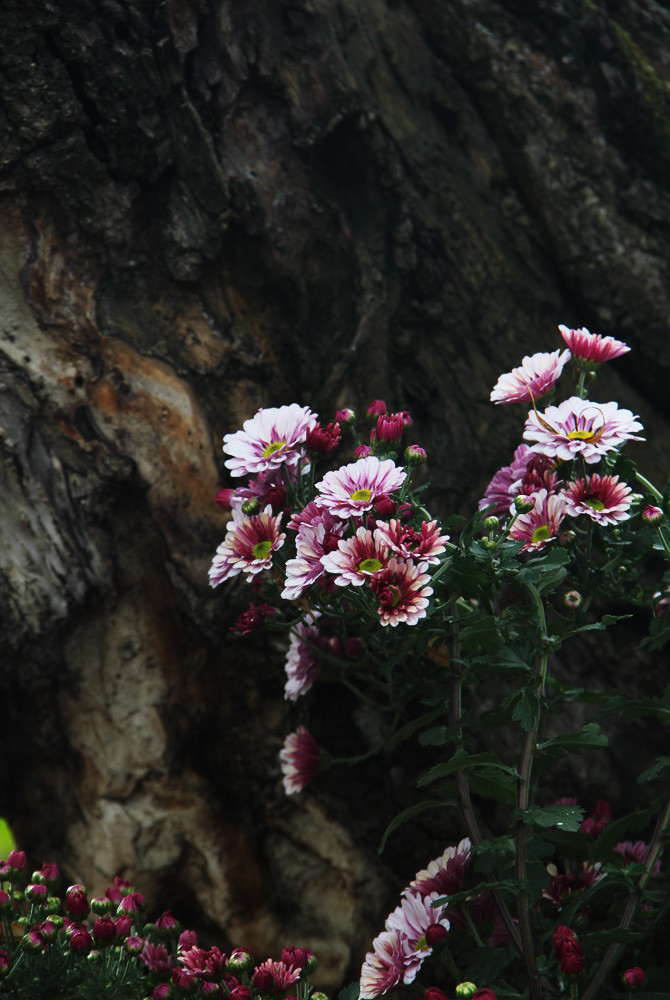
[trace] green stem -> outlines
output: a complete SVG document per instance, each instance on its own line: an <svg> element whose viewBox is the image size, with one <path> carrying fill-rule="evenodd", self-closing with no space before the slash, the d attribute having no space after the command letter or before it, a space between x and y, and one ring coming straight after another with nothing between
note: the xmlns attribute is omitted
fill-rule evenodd
<svg viewBox="0 0 670 1000"><path fill-rule="evenodd" d="M576 395L581 399L585 399L585 380L587 372L585 368L581 367L580 366L578 380L576 390Z"/></svg>
<svg viewBox="0 0 670 1000"><path fill-rule="evenodd" d="M629 896L620 922L619 927L625 930L630 926L647 884L650 878L661 851L663 835L670 822L670 789L663 808L659 815L644 865L645 870L641 876L635 889ZM617 961L625 946L621 944L611 944L608 949L601 963L583 996L583 1000L592 1000L610 970Z"/></svg>
<svg viewBox="0 0 670 1000"><path fill-rule="evenodd" d="M636 471L636 478L656 500L663 501L663 494L648 480L643 475Z"/></svg>

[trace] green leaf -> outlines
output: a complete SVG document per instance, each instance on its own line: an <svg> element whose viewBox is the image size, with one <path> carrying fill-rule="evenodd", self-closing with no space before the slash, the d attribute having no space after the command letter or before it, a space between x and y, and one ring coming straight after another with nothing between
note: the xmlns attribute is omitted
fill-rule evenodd
<svg viewBox="0 0 670 1000"><path fill-rule="evenodd" d="M522 729L527 732L532 729L539 710L539 700L536 694L532 689L524 688L521 692L512 714L513 720L519 723Z"/></svg>
<svg viewBox="0 0 670 1000"><path fill-rule="evenodd" d="M540 594L556 588L567 575L566 565L570 558L569 554L565 549L551 549L547 555L532 559L518 572L518 579L521 583L534 586Z"/></svg>
<svg viewBox="0 0 670 1000"><path fill-rule="evenodd" d="M360 982L352 982L349 986L342 988L338 994L338 1000L358 1000L358 997L360 989Z"/></svg>
<svg viewBox="0 0 670 1000"><path fill-rule="evenodd" d="M472 956L466 966L467 973L465 978L476 982L479 987L490 985L500 974L506 968L512 963L516 956L516 951L511 948L482 946L473 950Z"/></svg>
<svg viewBox="0 0 670 1000"><path fill-rule="evenodd" d="M538 745L538 751L543 752L548 751L551 755L556 750L565 750L571 753L578 753L598 747L608 746L608 738L601 732L600 727L596 722L588 723L578 733L568 733L557 736Z"/></svg>
<svg viewBox="0 0 670 1000"><path fill-rule="evenodd" d="M517 778L492 768L473 772L469 779L470 790L475 794L507 805L513 805L516 799Z"/></svg>
<svg viewBox="0 0 670 1000"><path fill-rule="evenodd" d="M445 806L444 800L440 799L421 801L409 807L393 818L387 826L382 837L377 853L382 853L389 837L392 833L412 817L428 810Z"/></svg>
<svg viewBox="0 0 670 1000"><path fill-rule="evenodd" d="M417 718L407 723L393 734L386 742L386 748L389 750L395 749L398 745L412 735L423 726L434 721L441 713L444 709L436 709Z"/></svg>
<svg viewBox="0 0 670 1000"><path fill-rule="evenodd" d="M536 806L531 806L520 814L517 809L517 815L525 824L538 826L546 828L554 826L568 832L577 832L584 817L584 810L578 806L568 806L557 804L553 804L544 807Z"/></svg>
<svg viewBox="0 0 670 1000"><path fill-rule="evenodd" d="M670 757L662 756L656 758L655 764L651 768L639 775L637 782L643 783L661 778L666 778L670 772Z"/></svg>
<svg viewBox="0 0 670 1000"><path fill-rule="evenodd" d="M518 774L514 769L502 763L496 754L490 751L470 755L463 749L459 749L448 762L444 762L433 766L429 771L418 780L417 786L422 787L455 772L457 770L473 768L485 765L489 768L497 768L517 778Z"/></svg>
<svg viewBox="0 0 670 1000"><path fill-rule="evenodd" d="M616 926L611 928L601 929L588 933L584 933L580 934L580 942L589 946L596 946L613 944L631 944L640 942L645 940L646 936L643 932L627 929Z"/></svg>
<svg viewBox="0 0 670 1000"><path fill-rule="evenodd" d="M418 740L421 745L426 746L440 746L445 744L449 738L447 734L447 727L443 725L430 728L419 734Z"/></svg>

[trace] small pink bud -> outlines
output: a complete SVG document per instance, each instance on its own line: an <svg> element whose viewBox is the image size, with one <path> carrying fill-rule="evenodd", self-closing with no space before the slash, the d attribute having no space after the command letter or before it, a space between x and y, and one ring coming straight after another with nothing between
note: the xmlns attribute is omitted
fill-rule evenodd
<svg viewBox="0 0 670 1000"><path fill-rule="evenodd" d="M517 513L521 514L528 513L534 509L535 505L535 498L522 494L518 494L514 500L514 506Z"/></svg>
<svg viewBox="0 0 670 1000"><path fill-rule="evenodd" d="M45 940L41 933L37 930L31 928L21 939L21 943L27 950L34 951L45 951Z"/></svg>
<svg viewBox="0 0 670 1000"><path fill-rule="evenodd" d="M184 929L181 933L178 940L178 950L185 952L197 946L198 940L196 931Z"/></svg>
<svg viewBox="0 0 670 1000"><path fill-rule="evenodd" d="M116 918L114 922L116 930L116 937L122 940L126 938L130 933L132 929L132 917L128 915L124 915Z"/></svg>
<svg viewBox="0 0 670 1000"><path fill-rule="evenodd" d="M423 464L427 461L427 453L423 448L415 444L411 444L405 450L404 455L407 465L412 466L417 466Z"/></svg>
<svg viewBox="0 0 670 1000"><path fill-rule="evenodd" d="M56 864L44 862L40 871L41 880L42 880L51 888L55 887L60 880L60 873Z"/></svg>
<svg viewBox="0 0 670 1000"><path fill-rule="evenodd" d="M430 948L434 948L445 939L447 932L446 928L442 924L434 923L429 925L425 933L426 942Z"/></svg>
<svg viewBox="0 0 670 1000"><path fill-rule="evenodd" d="M90 934L86 929L82 928L82 930L72 935L69 940L69 946L71 951L77 954L87 955L90 951L92 946L92 938Z"/></svg>
<svg viewBox="0 0 670 1000"><path fill-rule="evenodd" d="M139 955L142 951L144 947L144 943L143 939L136 935L131 935L126 938L123 944L125 950L132 955Z"/></svg>
<svg viewBox="0 0 670 1000"><path fill-rule="evenodd" d="M252 955L246 948L235 948L229 957L227 965L229 970L234 973L239 972L243 972L249 969L253 963Z"/></svg>
<svg viewBox="0 0 670 1000"><path fill-rule="evenodd" d="M648 524L652 526L656 526L660 524L664 521L665 517L663 510L657 506L649 505L642 511L642 519Z"/></svg>
<svg viewBox="0 0 670 1000"><path fill-rule="evenodd" d="M251 1000L252 992L250 988L244 985L240 985L233 988L230 992L230 1000Z"/></svg>
<svg viewBox="0 0 670 1000"><path fill-rule="evenodd" d="M231 488L225 488L218 491L215 498L216 503L225 510L230 511L231 509L231 502L233 495L234 497L235 490Z"/></svg>
<svg viewBox="0 0 670 1000"><path fill-rule="evenodd" d="M155 926L161 937L177 937L181 931L181 925L171 913L170 910L167 910L155 920Z"/></svg>
<svg viewBox="0 0 670 1000"><path fill-rule="evenodd" d="M297 968L304 968L312 956L307 948L301 947L288 946L282 950L281 961L287 966L293 966Z"/></svg>
<svg viewBox="0 0 670 1000"><path fill-rule="evenodd" d="M448 1000L447 996L440 988L432 986L426 989L424 993L424 1000Z"/></svg>
<svg viewBox="0 0 670 1000"><path fill-rule="evenodd" d="M324 427L318 424L308 433L305 444L308 451L314 454L319 454L326 455L333 451L339 444L341 433L339 423L330 423Z"/></svg>
<svg viewBox="0 0 670 1000"><path fill-rule="evenodd" d="M114 908L113 903L108 897L93 897L90 902L91 911L99 915L104 915L112 912Z"/></svg>
<svg viewBox="0 0 670 1000"><path fill-rule="evenodd" d="M375 512L379 517L384 518L393 516L397 510L397 503L392 498L385 494L380 494L374 502L374 508Z"/></svg>
<svg viewBox="0 0 670 1000"><path fill-rule="evenodd" d="M95 921L92 929L93 935L98 943L105 944L110 942L116 938L116 928L114 922L110 916L106 915Z"/></svg>
<svg viewBox="0 0 670 1000"><path fill-rule="evenodd" d="M476 991L472 996L472 1000L497 1000L496 995L493 991L488 988L481 988Z"/></svg>
<svg viewBox="0 0 670 1000"><path fill-rule="evenodd" d="M344 408L336 412L335 417L336 421L341 424L346 424L353 423L356 419L354 410L348 408Z"/></svg>
<svg viewBox="0 0 670 1000"><path fill-rule="evenodd" d="M196 978L194 973L182 968L174 968L171 973L172 983L179 988L188 991L196 984Z"/></svg>
<svg viewBox="0 0 670 1000"><path fill-rule="evenodd" d="M152 996L153 1000L165 1000L170 997L172 991L170 983L160 983L153 991Z"/></svg>
<svg viewBox="0 0 670 1000"><path fill-rule="evenodd" d="M25 893L25 897L29 902L38 904L46 901L48 894L47 886L39 883L31 883L26 886Z"/></svg>
<svg viewBox="0 0 670 1000"><path fill-rule="evenodd" d="M639 987L644 985L646 981L646 975L644 971L641 967L633 967L623 972L622 979L623 984L631 988Z"/></svg>
<svg viewBox="0 0 670 1000"><path fill-rule="evenodd" d="M354 455L356 459L366 458L372 454L372 448L368 445L362 445L357 446L354 450Z"/></svg>
<svg viewBox="0 0 670 1000"><path fill-rule="evenodd" d="M579 608L583 604L583 599L580 593L576 590L566 591L563 597L563 602L566 607L573 609Z"/></svg>
<svg viewBox="0 0 670 1000"><path fill-rule="evenodd" d="M203 996L221 996L219 985L213 982L203 981L200 985L199 993ZM232 990L230 994L232 997Z"/></svg>
<svg viewBox="0 0 670 1000"><path fill-rule="evenodd" d="M90 909L86 893L85 887L81 885L74 885L69 887L66 893L66 908L71 917L78 918L86 917Z"/></svg>
<svg viewBox="0 0 670 1000"><path fill-rule="evenodd" d="M366 413L368 417L374 420L379 416L387 413L387 406L385 401L377 399L371 402L366 409Z"/></svg>
<svg viewBox="0 0 670 1000"><path fill-rule="evenodd" d="M55 936L57 932L56 925L49 920L47 920L33 928L40 932L45 940L45 941L50 942Z"/></svg>
<svg viewBox="0 0 670 1000"><path fill-rule="evenodd" d="M0 949L0 977L4 977L9 972L11 961L9 954L5 949Z"/></svg>

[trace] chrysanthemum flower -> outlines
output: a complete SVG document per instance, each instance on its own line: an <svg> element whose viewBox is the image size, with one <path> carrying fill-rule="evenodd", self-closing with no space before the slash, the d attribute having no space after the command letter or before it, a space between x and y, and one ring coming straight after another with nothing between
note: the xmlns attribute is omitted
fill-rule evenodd
<svg viewBox="0 0 670 1000"><path fill-rule="evenodd" d="M320 658L317 648L322 644L322 638L316 625L302 622L296 625L295 631L291 634L285 666L287 678L285 689L285 699L295 701L309 690L319 675L320 669Z"/></svg>
<svg viewBox="0 0 670 1000"><path fill-rule="evenodd" d="M209 572L210 586L215 587L231 577L243 572L247 573L247 582L251 582L255 575L271 566L273 553L283 546L286 535L278 531L282 515L274 515L269 504L263 513L249 517L245 516L240 510L233 509L233 519L228 523L226 537L218 547Z"/></svg>
<svg viewBox="0 0 670 1000"><path fill-rule="evenodd" d="M416 564L409 560L403 560L392 557L383 568L374 574L370 581L370 588L377 597L381 626L390 625L394 627L403 622L409 625L413 625L426 616L426 611L433 588L428 585L431 579L430 575L425 572L428 564L424 562Z"/></svg>
<svg viewBox="0 0 670 1000"><path fill-rule="evenodd" d="M573 360L578 366L591 368L601 363L617 357L631 350L625 343L617 340L610 336L604 336L590 333L588 329L584 328L575 330L559 324L559 330L564 341L572 354Z"/></svg>
<svg viewBox="0 0 670 1000"><path fill-rule="evenodd" d="M440 897L440 893L434 892L427 895L406 891L402 898L401 903L387 918L385 926L388 931L398 930L408 940L408 944L414 952L423 957L428 957L432 949L426 938L426 932L436 924L448 931L450 926L449 921L445 915L446 906L435 907L431 905Z"/></svg>
<svg viewBox="0 0 670 1000"><path fill-rule="evenodd" d="M537 442L533 447L534 451L562 461L570 461L580 454L588 464L596 463L604 454L618 447L627 440L645 440L635 434L643 427L629 409L619 409L616 401L600 404L574 396L556 406L550 406L541 415L534 410L529 413L525 426L524 439Z"/></svg>
<svg viewBox="0 0 670 1000"><path fill-rule="evenodd" d="M371 1000L386 993L401 982L408 983L413 981L424 958L416 956L410 951L407 940L399 931L391 931L385 930L373 940L373 951L368 952L361 970L359 999ZM410 957L414 960L408 965L407 961Z"/></svg>
<svg viewBox="0 0 670 1000"><path fill-rule="evenodd" d="M256 968L252 977L252 982L260 988L263 993L272 993L279 994L284 992L289 986L298 981L301 972L300 968L288 967L284 962L268 959ZM266 988L271 983L270 989Z"/></svg>
<svg viewBox="0 0 670 1000"><path fill-rule="evenodd" d="M266 472L286 464L294 466L303 454L303 446L310 431L316 426L317 418L308 408L295 403L285 406L260 409L255 416L244 422L242 430L224 436L223 452L233 456L225 462L233 477Z"/></svg>
<svg viewBox="0 0 670 1000"><path fill-rule="evenodd" d="M547 394L553 387L560 376L565 365L570 358L570 351L566 350L561 352L557 350L551 353L540 352L533 355L524 357L521 365L500 377L490 396L491 401L497 403L531 402Z"/></svg>
<svg viewBox="0 0 670 1000"><path fill-rule="evenodd" d="M303 790L315 776L318 772L320 760L320 748L309 732L304 726L300 726L297 731L288 735L279 754L284 787L286 794L294 794Z"/></svg>
<svg viewBox="0 0 670 1000"><path fill-rule="evenodd" d="M303 522L300 526L296 542L296 558L287 560L285 586L281 596L287 600L297 600L308 587L323 575L325 571L322 560L325 555L337 548L338 543L346 527L345 522L326 511L322 511L310 522Z"/></svg>
<svg viewBox="0 0 670 1000"><path fill-rule="evenodd" d="M514 454L512 463L498 470L486 488L485 494L478 504L480 511L493 506L491 513L500 516L508 516L510 505L516 494L512 488L514 483L519 482L526 472L528 460L532 456L531 447L523 443L518 446Z"/></svg>
<svg viewBox="0 0 670 1000"><path fill-rule="evenodd" d="M384 542L392 553L405 559L414 559L418 561L425 561L431 564L439 564L439 555L445 551L449 535L441 535L439 526L436 520L428 522L422 522L418 531L410 527L403 525L401 521L392 518L388 524L381 522L377 522L377 530Z"/></svg>
<svg viewBox="0 0 670 1000"><path fill-rule="evenodd" d="M631 486L619 481L619 476L603 476L596 473L569 483L560 495L566 500L565 513L574 517L584 514L601 525L613 524L629 518Z"/></svg>
<svg viewBox="0 0 670 1000"><path fill-rule="evenodd" d="M369 581L372 575L382 570L388 561L388 550L378 528L374 532L360 525L353 537L340 540L336 549L322 556L321 563L326 572L336 574L335 583L339 586L360 586Z"/></svg>
<svg viewBox="0 0 670 1000"><path fill-rule="evenodd" d="M377 497L382 494L389 494L400 488L406 478L406 473L390 459L380 461L376 456L368 456L334 471L328 472L316 486L320 494L320 503L330 509L332 513L342 518L355 517L371 509Z"/></svg>
<svg viewBox="0 0 670 1000"><path fill-rule="evenodd" d="M471 842L469 838L465 838L456 846L447 847L442 855L428 864L427 868L417 872L414 880L410 884L410 889L423 895L427 895L433 892L437 892L441 895L446 895L454 893L462 889L467 876L471 857Z"/></svg>
<svg viewBox="0 0 670 1000"><path fill-rule="evenodd" d="M549 495L546 490L540 490L535 497L535 508L528 513L519 515L512 527L510 533L511 537L524 541L522 551L537 551L543 548L557 537L561 523L565 515L566 501L559 495Z"/></svg>

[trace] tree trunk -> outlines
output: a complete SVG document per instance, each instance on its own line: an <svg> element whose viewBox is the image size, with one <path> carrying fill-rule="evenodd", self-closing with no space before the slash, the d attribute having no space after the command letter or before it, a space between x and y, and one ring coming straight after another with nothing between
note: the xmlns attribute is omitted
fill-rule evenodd
<svg viewBox="0 0 670 1000"><path fill-rule="evenodd" d="M3 740L1 809L34 862L56 859L69 878L102 890L116 872L133 879L150 900L223 939L266 953L288 943L307 944L320 955L324 986L351 975L392 894L407 876L372 859L381 826L361 808L358 828L345 823L356 784L284 799L275 755L295 717L282 701L282 651L272 644L232 640L227 630L245 604L243 585L210 593L206 571L226 522L212 498L225 479L220 440L264 404L307 403L329 421L338 405L360 410L374 396L413 413L417 440L428 449L435 510L467 510L519 442L519 415L489 405L491 385L526 354L558 347L558 322L620 337L634 350L603 376L601 390L641 415L648 441L642 470L661 475L669 421L670 317L670 13L650 0L245 0L6 0L0 27L1 371L0 413L3 501L0 556ZM378 795L402 803L402 780L378 770ZM418 855L430 838L419 831L411 849Z"/></svg>

